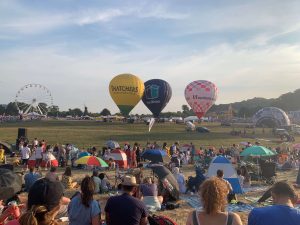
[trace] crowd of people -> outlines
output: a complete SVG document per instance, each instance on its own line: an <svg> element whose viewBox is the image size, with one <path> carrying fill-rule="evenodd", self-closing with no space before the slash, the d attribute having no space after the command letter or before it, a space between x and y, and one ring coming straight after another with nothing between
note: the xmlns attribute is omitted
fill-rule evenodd
<svg viewBox="0 0 300 225"><path fill-rule="evenodd" d="M160 147L157 142L149 143L143 148L136 142L132 148L129 143L125 143L123 149L127 156L129 167L133 169L132 173L124 175L117 186L111 185L111 180L106 173L106 169L100 171L95 168L81 180L74 179L72 175L74 158L71 154L71 145L57 145L50 147L44 140L38 141L36 137L30 146L27 142L21 143L19 147L22 164L27 172L24 176L24 191L28 193L26 201L23 197L18 199L20 205L26 205L19 215L9 214L12 204L0 207L0 224L17 225L34 225L38 224L47 225L59 224L59 218L67 218L69 225L96 225L100 224L115 225L125 224L129 225L148 224L151 213L158 210L163 210L169 200L164 183L152 176L147 176L143 173L144 163L142 153L148 149L162 149L170 156L171 161L168 166L177 182L180 194L188 194L188 188L187 181L180 169L187 164L201 164L204 168L215 155L223 155L231 158L232 162L240 163L239 155L240 151L239 146L234 144L229 148L222 147L217 150L213 147L196 149L192 142L184 152L180 150L179 141L168 147L166 142ZM224 171L220 168L212 178L203 178L198 189L202 210L194 210L187 216L186 225L221 225L225 224L238 225L242 224L241 219L237 213L228 212L227 204L230 203L229 196L234 195L232 186L224 177ZM286 182L276 182L270 190L275 205L254 209L249 213L248 225L293 225L300 224L300 211L294 208L298 198L295 188ZM87 151L92 155L100 156L108 162L113 169L115 165L114 159L106 157L110 154L111 149L105 146L100 153L94 146ZM251 187L251 179L246 166L240 166L237 173L240 184L244 187ZM60 177L56 167L52 166L47 158L50 153L58 157L59 165L66 169ZM106 194L110 195L103 210L99 201L95 199L95 194ZM28 167L28 160L34 153L36 161L35 167ZM45 166L51 169L44 174L40 168L42 160L46 160ZM74 190L75 194L70 198L64 196L65 190ZM293 160L298 160L298 153L293 153Z"/></svg>

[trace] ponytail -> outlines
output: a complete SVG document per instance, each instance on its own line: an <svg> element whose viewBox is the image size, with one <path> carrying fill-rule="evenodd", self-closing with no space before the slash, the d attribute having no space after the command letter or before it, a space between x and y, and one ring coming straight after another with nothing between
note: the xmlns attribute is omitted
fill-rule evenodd
<svg viewBox="0 0 300 225"><path fill-rule="evenodd" d="M42 205L38 206L33 205L31 209L20 217L19 222L20 225L55 225L59 224L55 222L52 217L52 213L48 211L46 207Z"/></svg>

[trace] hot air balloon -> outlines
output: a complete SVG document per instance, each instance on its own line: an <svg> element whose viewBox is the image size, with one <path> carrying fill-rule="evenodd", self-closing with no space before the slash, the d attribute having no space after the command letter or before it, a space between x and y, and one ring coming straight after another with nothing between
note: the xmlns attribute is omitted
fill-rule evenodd
<svg viewBox="0 0 300 225"><path fill-rule="evenodd" d="M215 102L217 98L218 92L216 85L209 81L202 80L198 80L192 82L188 84L185 90L185 96L186 100L192 109L199 119L202 118Z"/></svg>
<svg viewBox="0 0 300 225"><path fill-rule="evenodd" d="M167 104L169 101L172 95L172 91L171 87L168 82L165 81L160 79L152 79L145 82L145 91L144 95L142 99L143 102L149 110L153 113L154 117L158 118L161 112Z"/></svg>
<svg viewBox="0 0 300 225"><path fill-rule="evenodd" d="M142 98L144 91L144 84L142 80L136 76L131 74L121 74L116 76L111 80L111 81L109 85L109 91L112 98L124 116L128 116L130 112Z"/></svg>

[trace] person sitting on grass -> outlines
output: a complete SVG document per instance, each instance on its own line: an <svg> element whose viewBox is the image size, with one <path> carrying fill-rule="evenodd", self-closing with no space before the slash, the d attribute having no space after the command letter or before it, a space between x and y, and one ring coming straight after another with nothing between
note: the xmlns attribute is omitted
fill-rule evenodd
<svg viewBox="0 0 300 225"><path fill-rule="evenodd" d="M81 193L79 193L74 197L72 199L68 207L68 213L69 217L70 225L100 225L101 217L101 211L99 202L93 199L93 195L95 190L95 186L92 178L88 176L82 180L81 187Z"/></svg>
<svg viewBox="0 0 300 225"><path fill-rule="evenodd" d="M68 166L67 166L63 175L62 176L62 177L61 181L64 187L64 188L68 189L72 189L76 187L77 186L77 182L73 182L72 176L72 172L70 167Z"/></svg>
<svg viewBox="0 0 300 225"><path fill-rule="evenodd" d="M107 175L104 173L100 173L99 176L100 181L101 179L100 189L100 193L107 193L110 189L110 182L109 184L107 177L106 179Z"/></svg>
<svg viewBox="0 0 300 225"><path fill-rule="evenodd" d="M107 201L105 208L106 220L106 225L119 225L123 224L130 225L144 225L148 224L147 221L148 213L145 204L138 199L132 196L137 192L137 187L138 185L136 181L135 177L129 176L125 176L123 179L122 186L123 192L121 195L110 197Z"/></svg>
<svg viewBox="0 0 300 225"><path fill-rule="evenodd" d="M92 179L94 183L95 188L94 189L94 194L99 194L101 190L100 187L101 189L101 181L99 177L98 176L98 172L97 170L93 170L92 177Z"/></svg>
<svg viewBox="0 0 300 225"><path fill-rule="evenodd" d="M227 212L225 211L227 203L227 196L229 192L228 186L220 178L213 177L203 182L200 188L200 196L203 206L203 211L198 211L196 210L190 213L186 221L186 225L228 225L242 225L242 222L238 214Z"/></svg>
<svg viewBox="0 0 300 225"><path fill-rule="evenodd" d="M53 182L55 181L59 181L59 178L57 172L56 174L57 168L55 167L51 167L49 172L45 175L45 178Z"/></svg>
<svg viewBox="0 0 300 225"><path fill-rule="evenodd" d="M28 211L23 214L18 220L9 221L6 225L58 225L58 223L55 219L56 215L58 214L63 201L63 187L61 183L57 181L53 182L44 178L35 182L29 191L28 197L27 208Z"/></svg>
<svg viewBox="0 0 300 225"><path fill-rule="evenodd" d="M162 196L158 196L158 190L157 185L153 182L151 177L146 177L143 182L143 184L140 184L139 189L139 193L138 195L143 202L145 203L146 207L150 210L159 210L161 209L161 205L163 202L163 198Z"/></svg>
<svg viewBox="0 0 300 225"><path fill-rule="evenodd" d="M295 209L294 206L298 198L297 194L292 186L285 182L276 182L271 189L271 194L275 205L260 208L256 208L251 211L248 217L248 225L296 225L300 224L300 210Z"/></svg>
<svg viewBox="0 0 300 225"><path fill-rule="evenodd" d="M35 169L34 167L30 167L29 172L29 173L24 176L25 186L25 191L28 192L31 187L38 179L42 177L42 174L41 173L37 173L36 174Z"/></svg>

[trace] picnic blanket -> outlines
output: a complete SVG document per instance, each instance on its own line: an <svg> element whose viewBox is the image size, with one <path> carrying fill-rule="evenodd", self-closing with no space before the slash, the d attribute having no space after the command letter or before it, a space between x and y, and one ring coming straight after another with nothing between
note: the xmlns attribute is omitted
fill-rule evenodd
<svg viewBox="0 0 300 225"><path fill-rule="evenodd" d="M250 192L256 192L265 191L269 188L271 187L268 186L252 186L248 188L243 188L243 189L245 193Z"/></svg>
<svg viewBox="0 0 300 225"><path fill-rule="evenodd" d="M252 210L255 207L249 204L241 203L243 204L228 204L227 210L230 212L248 212ZM192 207L198 210L200 210L202 209L202 205L200 201L198 196L194 195L196 196L191 195L193 196L181 196L181 199L185 201Z"/></svg>
<svg viewBox="0 0 300 225"><path fill-rule="evenodd" d="M261 203L257 203L257 201L261 198L259 197L245 197L245 199L249 201L254 205L257 207L266 206L274 205L273 204L273 202L271 198L266 201ZM298 204L294 207L299 210L300 210L300 204Z"/></svg>

